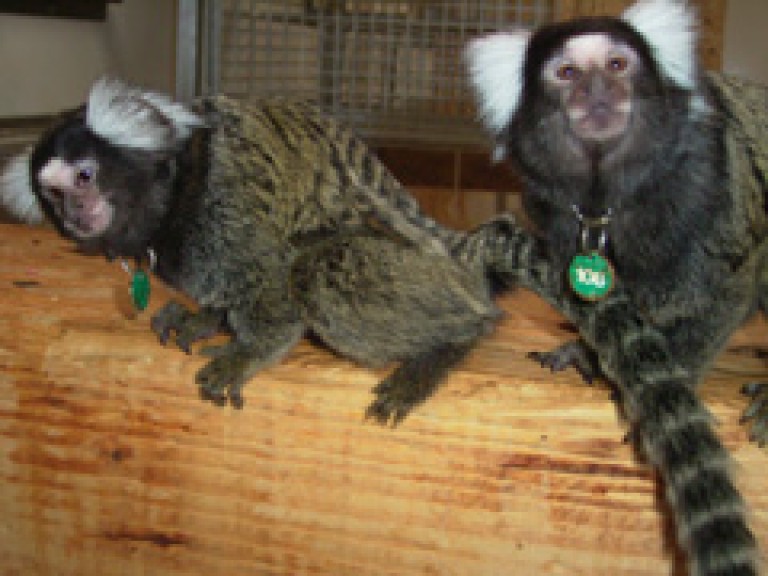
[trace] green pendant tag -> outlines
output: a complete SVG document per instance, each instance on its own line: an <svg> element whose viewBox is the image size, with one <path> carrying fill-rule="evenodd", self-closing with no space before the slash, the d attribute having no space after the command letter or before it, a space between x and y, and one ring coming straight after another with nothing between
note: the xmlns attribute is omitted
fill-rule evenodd
<svg viewBox="0 0 768 576"><path fill-rule="evenodd" d="M571 287L576 294L585 300L594 301L604 298L613 288L615 274L610 262L598 253L594 253L575 256L571 262L568 272Z"/></svg>
<svg viewBox="0 0 768 576"><path fill-rule="evenodd" d="M137 310L142 311L148 306L150 295L150 282L149 277L143 270L137 270L132 277L130 288L130 292L133 303Z"/></svg>

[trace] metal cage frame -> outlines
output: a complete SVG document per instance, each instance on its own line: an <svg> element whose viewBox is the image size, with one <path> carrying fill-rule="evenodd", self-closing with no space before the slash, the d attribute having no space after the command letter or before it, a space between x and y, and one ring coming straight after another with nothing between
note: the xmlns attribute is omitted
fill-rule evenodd
<svg viewBox="0 0 768 576"><path fill-rule="evenodd" d="M179 0L179 20L177 72L177 95L182 99L220 91L241 99L292 98L315 101L323 110L353 126L361 135L371 140L391 144L416 142L421 146L476 147L488 141L475 119L476 112L466 83L461 53L468 38L501 28L531 27L554 18L556 1L548 0L283 0Z"/></svg>

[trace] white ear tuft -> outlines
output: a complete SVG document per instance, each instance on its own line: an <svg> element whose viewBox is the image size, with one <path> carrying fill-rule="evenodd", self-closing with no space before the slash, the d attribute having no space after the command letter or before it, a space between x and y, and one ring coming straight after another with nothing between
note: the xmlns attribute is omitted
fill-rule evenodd
<svg viewBox="0 0 768 576"><path fill-rule="evenodd" d="M684 0L640 0L623 13L622 19L643 36L651 48L655 59L662 74L678 86L685 89L694 89L696 85L696 54L697 26L696 17L693 11Z"/></svg>
<svg viewBox="0 0 768 576"><path fill-rule="evenodd" d="M32 152L32 148L12 158L0 175L0 204L13 216L29 224L36 224L44 221L44 214L38 199L32 188L30 180L30 157Z"/></svg>
<svg viewBox="0 0 768 576"><path fill-rule="evenodd" d="M504 130L516 112L521 100L523 81L523 66L530 36L528 31L521 30L513 33L496 33L471 41L465 51L465 57L469 71L469 79L477 98L481 118L489 130L494 134L498 134Z"/></svg>
<svg viewBox="0 0 768 576"><path fill-rule="evenodd" d="M183 105L173 102L165 95L149 92L144 92L127 86L118 80L102 78L92 87L87 104L86 123L91 130L114 145L153 151L173 149L181 142L188 138L194 128L203 125L203 121Z"/></svg>

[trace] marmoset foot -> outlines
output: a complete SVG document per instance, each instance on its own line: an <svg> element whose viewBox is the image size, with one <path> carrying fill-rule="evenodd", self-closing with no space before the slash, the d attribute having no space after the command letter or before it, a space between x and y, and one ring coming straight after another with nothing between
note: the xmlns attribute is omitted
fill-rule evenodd
<svg viewBox="0 0 768 576"><path fill-rule="evenodd" d="M431 394L425 391L417 383L405 379L398 369L391 375L378 384L373 390L377 397L368 407L365 414L366 419L373 419L380 424L385 425L389 423L393 426L398 425L416 405L424 401Z"/></svg>
<svg viewBox="0 0 768 576"><path fill-rule="evenodd" d="M366 418L373 418L380 424L390 423L395 426L402 422L414 407L422 403L433 394L446 375L469 351L471 345L461 344L444 344L426 352L422 355L405 360L397 369L372 390L377 396L366 411Z"/></svg>
<svg viewBox="0 0 768 576"><path fill-rule="evenodd" d="M284 357L300 338L304 330L303 325L299 322L287 322L283 324L275 324L261 331L262 339L245 342L235 339L226 344L218 346L207 346L201 349L200 353L213 359L197 373L196 380L200 388L201 397L219 405L229 404L235 408L242 408L244 404L242 390L245 384L260 370Z"/></svg>
<svg viewBox="0 0 768 576"><path fill-rule="evenodd" d="M742 387L742 393L751 399L750 403L743 413L741 419L742 423L752 422L750 433L750 440L762 447L768 443L768 383L764 382L753 382L747 384Z"/></svg>
<svg viewBox="0 0 768 576"><path fill-rule="evenodd" d="M563 371L570 366L575 368L586 382L591 385L595 379L601 375L597 357L594 352L582 340L576 340L566 343L549 352L529 352L528 357L540 363L543 367L548 368L553 372Z"/></svg>
<svg viewBox="0 0 768 576"><path fill-rule="evenodd" d="M200 388L201 397L212 402L217 405L222 406L229 402L234 408L242 408L244 403L242 396L242 389L252 372L248 367L254 362L253 353L248 347L236 342L231 342L221 346L206 347L201 351L204 355L211 356L212 360L197 373L196 380Z"/></svg>
<svg viewBox="0 0 768 576"><path fill-rule="evenodd" d="M176 301L171 301L156 313L151 319L151 328L157 335L161 343L165 345L171 337L172 333L175 333L174 343L181 349L188 353L195 342L209 338L221 330L223 323L223 319L220 312L202 308L199 312L192 312Z"/></svg>

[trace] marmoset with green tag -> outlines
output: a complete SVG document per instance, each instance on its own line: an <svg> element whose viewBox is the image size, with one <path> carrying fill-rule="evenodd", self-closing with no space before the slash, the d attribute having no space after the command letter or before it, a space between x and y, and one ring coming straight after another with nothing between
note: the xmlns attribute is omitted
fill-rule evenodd
<svg viewBox="0 0 768 576"><path fill-rule="evenodd" d="M62 115L31 150L18 156L2 174L0 198L13 213L30 222L46 216L84 251L121 260L126 271L125 290L138 311L149 305L149 271L196 301L200 308L194 311L172 301L155 313L150 324L161 340L190 352L192 344L222 331L233 337L196 376L202 396L218 404L243 405L243 385L261 369L283 357L309 331L335 351L366 365L399 364L377 389L368 415L382 422L398 421L427 396L500 317L485 270L453 254L471 249L464 233L443 228L421 211L417 203L355 133L306 102L271 101L247 104L219 95L202 98L186 106L163 95L130 87L114 79L96 81L83 105Z"/></svg>
<svg viewBox="0 0 768 576"><path fill-rule="evenodd" d="M615 284L627 293L629 308L642 316L667 339L671 356L689 373L688 390L677 387L660 374L634 389L620 388L625 413L637 415L635 431L648 459L659 468L671 507L677 512L679 538L690 547L690 574L726 576L758 574L753 538L743 524L741 504L727 478L727 460L705 424L706 413L690 394L734 330L756 309L768 310L768 92L764 87L700 70L696 60L696 14L686 2L673 0L641 0L618 17L596 17L546 25L537 30L498 33L474 40L466 51L470 74L485 124L494 137L496 158L508 158L522 173L525 183L523 204L555 269L556 284L543 291L538 277L529 278L530 286L555 304L567 291L598 309L611 301L611 292L596 293L613 270ZM588 380L600 373L592 342L581 341L535 356L554 370L574 364ZM742 417L752 423L751 436L763 445L768 439L768 385L751 383L744 388L752 402ZM635 335L622 336L630 344Z"/></svg>
<svg viewBox="0 0 768 576"><path fill-rule="evenodd" d="M525 183L523 204L562 279L562 289L594 302L605 296L609 282L621 281L637 307L669 338L671 348L699 380L733 331L757 308L765 310L768 304L768 90L762 86L716 74L705 74L696 65L696 14L686 3L673 0L641 0L619 18L595 17L545 26L534 32L498 33L474 40L466 52L472 81L485 123L495 138L495 156L508 159L523 172ZM543 363L558 370L572 364L589 379L599 374L589 347L569 344L556 351L538 355ZM768 440L768 386L758 385L746 388L755 400L744 416L753 421L752 435L763 444Z"/></svg>

